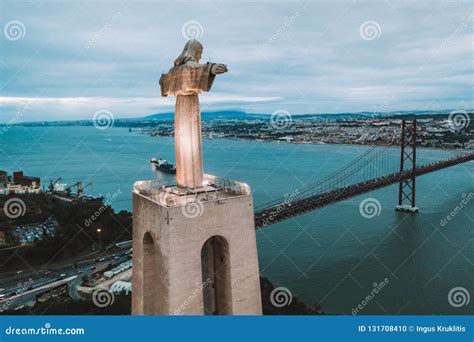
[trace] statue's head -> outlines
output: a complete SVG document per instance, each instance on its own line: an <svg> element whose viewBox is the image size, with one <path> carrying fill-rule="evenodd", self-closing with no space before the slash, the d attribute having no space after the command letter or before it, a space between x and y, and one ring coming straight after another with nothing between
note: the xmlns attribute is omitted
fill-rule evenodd
<svg viewBox="0 0 474 342"><path fill-rule="evenodd" d="M195 39L190 39L186 44L182 52L179 57L175 60L174 65L176 66L183 65L188 62L190 61L199 62L201 58L203 49L203 45L198 41Z"/></svg>

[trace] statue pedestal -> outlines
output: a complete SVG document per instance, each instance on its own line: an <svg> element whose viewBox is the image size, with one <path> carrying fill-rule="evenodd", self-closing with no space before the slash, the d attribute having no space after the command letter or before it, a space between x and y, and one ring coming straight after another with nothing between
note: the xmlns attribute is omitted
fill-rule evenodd
<svg viewBox="0 0 474 342"><path fill-rule="evenodd" d="M174 186L166 187L154 186L152 181L144 181L135 183L133 195L133 276L132 315L193 315L214 314L237 315L261 315L262 311L261 304L260 283L251 189L245 184L204 175L205 186L195 189L185 189Z"/></svg>

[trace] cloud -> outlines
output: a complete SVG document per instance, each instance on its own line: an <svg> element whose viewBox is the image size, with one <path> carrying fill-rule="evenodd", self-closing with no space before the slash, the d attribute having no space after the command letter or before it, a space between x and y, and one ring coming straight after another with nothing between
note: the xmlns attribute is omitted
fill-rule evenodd
<svg viewBox="0 0 474 342"><path fill-rule="evenodd" d="M100 110L107 110L113 112L116 118L124 118L140 116L145 116L152 113L158 113L173 110L175 103L175 99L171 97L162 98L164 97L148 98L138 97L122 98L100 97L0 97L0 108L2 108L2 114L4 120L7 121L17 113L21 113L21 121L33 121L44 120L43 115L49 114L47 118L57 120L82 119L91 119L94 113ZM213 94L201 95L201 104L206 104L206 110L215 110L238 107L240 105L247 104L264 103L281 100L277 97L251 97L222 94Z"/></svg>
<svg viewBox="0 0 474 342"><path fill-rule="evenodd" d="M391 99L384 108L388 110L474 108L472 94L472 4L468 1L405 2L396 0L351 2L345 1L328 2L256 1L247 3L214 1L107 2L67 2L59 6L56 2L35 0L25 1L3 0L2 25L13 20L22 21L27 31L22 39L11 41L1 36L0 75L0 97L42 98L37 104L37 109L25 113L24 119L88 118L96 106L111 107L122 117L141 116L149 113L173 108L172 100L159 99L158 77L170 68L186 41L182 34L182 26L189 21L197 21L202 25L203 61L227 63L231 72L217 78L211 93L202 96L218 109L228 108L267 113L282 109L295 113L327 113L369 110ZM370 21L377 22L381 33L373 40L365 40L360 33L361 24ZM8 120L15 104L2 104L0 120Z"/></svg>

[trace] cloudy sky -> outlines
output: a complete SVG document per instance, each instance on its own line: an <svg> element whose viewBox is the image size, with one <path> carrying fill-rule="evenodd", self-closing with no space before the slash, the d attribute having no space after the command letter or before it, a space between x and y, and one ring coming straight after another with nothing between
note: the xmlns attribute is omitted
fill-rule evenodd
<svg viewBox="0 0 474 342"><path fill-rule="evenodd" d="M91 119L96 111L109 110L117 117L138 117L172 110L174 98L160 98L158 81L161 73L167 71L183 47L187 37L197 37L204 45L203 61L222 62L228 65L230 72L218 77L211 92L200 97L208 110L236 109L256 113L271 113L277 110L285 110L293 114L371 111L381 112L402 110L473 109L473 39L474 5L472 1L297 1L232 1L75 1L1 0L0 23L2 27L0 65L1 74L0 109L0 122L46 120Z"/></svg>

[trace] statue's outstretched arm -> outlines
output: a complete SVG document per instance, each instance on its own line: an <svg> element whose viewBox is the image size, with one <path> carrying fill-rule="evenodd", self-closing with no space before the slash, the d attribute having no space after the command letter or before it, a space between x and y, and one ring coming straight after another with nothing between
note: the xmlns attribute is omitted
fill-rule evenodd
<svg viewBox="0 0 474 342"><path fill-rule="evenodd" d="M224 64L214 64L211 69L211 73L214 75L222 74L228 71L228 69L226 65Z"/></svg>

